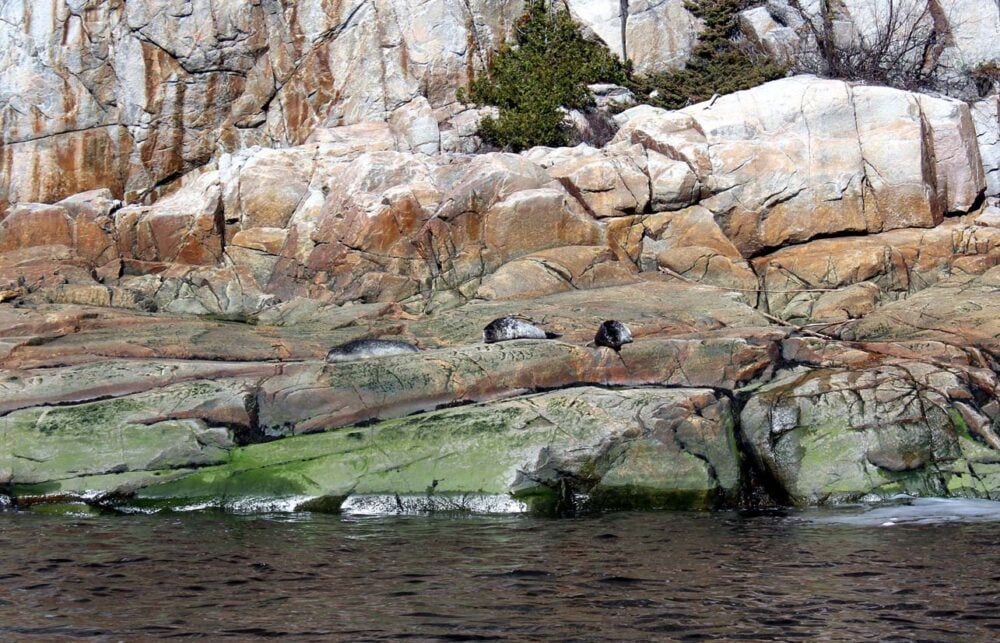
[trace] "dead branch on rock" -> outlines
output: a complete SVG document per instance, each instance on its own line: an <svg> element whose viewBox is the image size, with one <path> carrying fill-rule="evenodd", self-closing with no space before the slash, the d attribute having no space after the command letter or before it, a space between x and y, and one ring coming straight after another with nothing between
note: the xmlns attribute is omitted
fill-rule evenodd
<svg viewBox="0 0 1000 643"><path fill-rule="evenodd" d="M950 32L939 7L933 0L887 0L882 3L872 3L864 25L847 20L837 13L840 4L832 0L821 0L817 13L804 10L800 0L789 0L789 4L803 19L815 42L814 54L799 57L798 71L835 78L889 86L907 90L929 89L935 85L940 71L940 59Z"/></svg>

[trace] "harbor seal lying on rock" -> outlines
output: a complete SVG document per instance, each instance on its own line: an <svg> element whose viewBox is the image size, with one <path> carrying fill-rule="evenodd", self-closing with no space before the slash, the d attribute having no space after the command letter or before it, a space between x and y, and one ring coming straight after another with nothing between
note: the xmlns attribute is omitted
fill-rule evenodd
<svg viewBox="0 0 1000 643"><path fill-rule="evenodd" d="M376 339L362 339L348 342L330 349L325 360L330 363L359 360L385 356L420 352L418 348L413 345L403 341Z"/></svg>
<svg viewBox="0 0 1000 643"><path fill-rule="evenodd" d="M483 329L483 340L486 344L517 339L554 339L562 335L545 331L530 323L513 317L507 316L492 321Z"/></svg>
<svg viewBox="0 0 1000 643"><path fill-rule="evenodd" d="M634 342L630 329L622 322L615 320L610 320L602 323L598 330L594 341L597 346L602 346L611 348L617 352L625 344Z"/></svg>

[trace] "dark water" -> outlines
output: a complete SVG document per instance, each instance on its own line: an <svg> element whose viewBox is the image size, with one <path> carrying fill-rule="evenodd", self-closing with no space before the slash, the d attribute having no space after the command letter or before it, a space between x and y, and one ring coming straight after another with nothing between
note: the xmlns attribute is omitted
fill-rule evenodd
<svg viewBox="0 0 1000 643"><path fill-rule="evenodd" d="M424 517L351 519L331 516L236 516L210 513L117 517L66 517L0 513L0 640L56 640L88 637L100 640L143 640L159 637L251 638L284 635L296 640L444 639L449 640L684 640L715 639L790 640L993 641L1000 638L1000 521L996 507L946 505L886 514L806 514L748 517L731 514L625 514L558 520L517 517Z"/></svg>

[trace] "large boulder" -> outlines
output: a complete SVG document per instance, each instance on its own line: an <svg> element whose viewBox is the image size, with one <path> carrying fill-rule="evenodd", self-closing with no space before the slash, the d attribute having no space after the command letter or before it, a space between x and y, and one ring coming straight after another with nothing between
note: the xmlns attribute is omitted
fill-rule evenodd
<svg viewBox="0 0 1000 643"><path fill-rule="evenodd" d="M892 361L851 370L834 368L788 373L756 391L741 413L741 429L757 467L786 496L784 500L800 506L885 499L900 493L919 495L1000 498L1000 440L993 428L998 418L996 374L987 370L964 371L922 362Z"/></svg>
<svg viewBox="0 0 1000 643"><path fill-rule="evenodd" d="M737 293L742 293L746 301L756 304L757 276L732 242L724 235L709 211L701 206L695 206L676 212L659 214L643 218L629 233L641 238L639 261L641 268L646 271L663 270L697 282L733 289Z"/></svg>
<svg viewBox="0 0 1000 643"><path fill-rule="evenodd" d="M820 236L850 232L877 232L908 227L934 227L946 212L969 210L985 189L985 180L969 106L949 99L928 97L882 87L851 86L845 82L801 76L776 81L675 112L640 108L622 115L616 141L629 141L687 165L704 187L701 204L712 212L726 234L746 257L792 242L801 242Z"/></svg>
<svg viewBox="0 0 1000 643"><path fill-rule="evenodd" d="M634 282L636 270L634 265L629 262L620 260L610 249L597 246L567 246L528 255L504 264L494 273L485 277L476 293L476 297L488 300L503 299L531 299L551 294L579 289L590 289Z"/></svg>
<svg viewBox="0 0 1000 643"><path fill-rule="evenodd" d="M143 262L164 264L175 263L190 265L215 265L223 256L225 231L223 213L222 191L218 171L209 171L191 179L189 186L158 202L151 207L131 206L122 209L115 218L119 250L122 256Z"/></svg>
<svg viewBox="0 0 1000 643"><path fill-rule="evenodd" d="M612 146L601 150L582 144L574 148L536 148L529 151L525 156L543 167L585 205L589 213L598 218L640 213L646 209L650 199L650 182L646 166L646 154L640 146Z"/></svg>
<svg viewBox="0 0 1000 643"><path fill-rule="evenodd" d="M495 512L566 509L583 504L592 508L706 508L733 505L739 492L740 474L729 402L706 389L649 389L610 391L585 387L502 402L462 407L321 435L301 437L234 450L226 463L159 484L143 485L126 504L165 506L200 503L237 509L253 502L280 502L288 508L404 512L446 510ZM55 483L63 493L78 492L84 481L70 479ZM32 492L21 488L15 475L14 492ZM113 489L118 480L100 481Z"/></svg>

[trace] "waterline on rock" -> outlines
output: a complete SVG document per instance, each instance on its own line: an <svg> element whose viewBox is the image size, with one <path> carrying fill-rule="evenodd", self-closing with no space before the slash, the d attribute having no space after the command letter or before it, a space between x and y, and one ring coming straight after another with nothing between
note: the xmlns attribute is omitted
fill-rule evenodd
<svg viewBox="0 0 1000 643"><path fill-rule="evenodd" d="M866 527L888 527L900 525L927 525L945 523L1000 522L1000 502L974 499L926 498L898 499L896 503L865 508L860 511L811 512L800 519L809 523L846 525Z"/></svg>
<svg viewBox="0 0 1000 643"><path fill-rule="evenodd" d="M340 510L346 514L362 516L405 515L417 515L444 512L479 514L507 514L526 513L530 509L528 504L505 495L489 494L475 494L420 496L385 494L366 494L347 497Z"/></svg>

